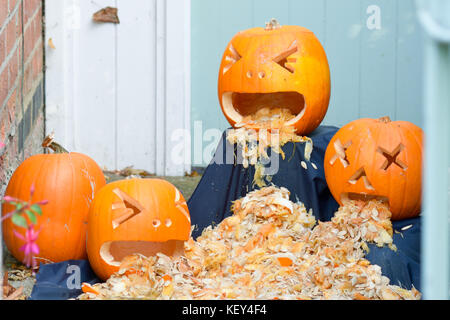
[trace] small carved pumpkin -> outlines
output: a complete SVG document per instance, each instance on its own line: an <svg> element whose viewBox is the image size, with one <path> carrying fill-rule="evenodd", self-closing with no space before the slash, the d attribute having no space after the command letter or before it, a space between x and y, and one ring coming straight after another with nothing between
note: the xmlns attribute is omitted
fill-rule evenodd
<svg viewBox="0 0 450 320"><path fill-rule="evenodd" d="M274 20L264 28L255 28L240 32L235 35L225 50L220 67L218 85L218 94L222 110L229 123L233 126L241 123L244 117L253 114L262 109L273 108L289 109L295 117L285 124L295 126L297 134L305 135L313 131L322 121L327 111L330 97L330 70L325 52L319 41L311 31L305 28L297 26L281 26Z"/></svg>
<svg viewBox="0 0 450 320"><path fill-rule="evenodd" d="M185 200L177 188L165 180L155 179L131 179L110 183L101 189L96 196L89 213L87 240L87 252L90 263L94 271L101 279L105 280L118 271L121 261L127 256L138 253L148 256L152 256L159 252L169 255L177 255L183 253L185 241L189 239L191 223L188 208Z"/></svg>
<svg viewBox="0 0 450 320"><path fill-rule="evenodd" d="M70 153L53 141L51 137L47 137L42 146L55 150L55 154L38 154L27 159L19 166L10 179L5 195L28 201L30 196L30 188L34 185L35 191L33 195L33 202L48 200L48 204L42 207L42 215L37 217L37 222L34 227L35 231L41 230L37 241L40 251L36 259L36 263L59 262L67 260L86 259L86 235L88 214L89 208L97 191L106 184L105 178L101 169L91 157L78 153ZM8 248L15 258L21 261L24 259L24 253L20 249L25 243L14 235L14 230L24 235L24 229L15 227L10 218L3 222L3 237ZM4 203L1 210L4 215L14 210L14 206Z"/></svg>
<svg viewBox="0 0 450 320"><path fill-rule="evenodd" d="M420 213L421 203L422 155L423 130L410 122L400 121L391 122L387 116L377 120L373 119L359 119L348 124L339 130L331 140L326 150L324 164L326 180L330 190L336 200L342 205L342 201L349 198L367 199L376 198L389 202L393 220L397 220L415 217Z"/></svg>

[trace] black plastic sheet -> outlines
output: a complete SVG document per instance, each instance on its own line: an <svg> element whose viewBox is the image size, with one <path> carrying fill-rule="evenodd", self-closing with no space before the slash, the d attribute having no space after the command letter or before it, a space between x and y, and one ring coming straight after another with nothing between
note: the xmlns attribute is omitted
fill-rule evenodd
<svg viewBox="0 0 450 320"><path fill-rule="evenodd" d="M41 265L39 271L36 276L36 282L31 293L30 300L65 300L78 297L82 293L81 286L84 282L92 284L96 283L100 281L93 272L87 260L69 260L59 263Z"/></svg>

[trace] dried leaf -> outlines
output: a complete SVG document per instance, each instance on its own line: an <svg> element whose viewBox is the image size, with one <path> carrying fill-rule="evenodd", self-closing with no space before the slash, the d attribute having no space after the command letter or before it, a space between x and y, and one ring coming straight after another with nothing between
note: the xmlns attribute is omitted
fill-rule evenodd
<svg viewBox="0 0 450 320"><path fill-rule="evenodd" d="M102 22L119 24L120 22L118 16L118 9L116 8L111 7L107 7L100 10L93 15L93 20L96 22Z"/></svg>
<svg viewBox="0 0 450 320"><path fill-rule="evenodd" d="M5 271L3 278L3 289L2 291L4 300L16 300L20 298L21 298L23 291L23 287L21 287L17 289L10 285L8 279L9 281L9 273Z"/></svg>
<svg viewBox="0 0 450 320"><path fill-rule="evenodd" d="M48 44L51 49L56 49L56 46L55 46L53 41L51 37L50 39L49 37Z"/></svg>
<svg viewBox="0 0 450 320"><path fill-rule="evenodd" d="M9 295L4 298L4 300L17 300L22 297L23 291L23 286L22 286L17 289L16 289Z"/></svg>
<svg viewBox="0 0 450 320"><path fill-rule="evenodd" d="M200 175L197 171L193 170L192 170L190 174L186 172L185 175L185 176L190 177L196 177Z"/></svg>

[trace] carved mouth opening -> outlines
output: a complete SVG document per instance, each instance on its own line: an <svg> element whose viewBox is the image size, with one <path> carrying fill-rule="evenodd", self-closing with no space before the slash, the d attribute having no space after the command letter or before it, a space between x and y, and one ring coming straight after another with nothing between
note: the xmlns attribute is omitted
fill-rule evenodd
<svg viewBox="0 0 450 320"><path fill-rule="evenodd" d="M245 117L256 114L259 110L266 109L287 109L295 116L284 124L288 126L294 124L303 117L307 107L304 96L297 92L285 92L263 93L250 93L228 92L223 94L222 101L226 115L238 124L242 122Z"/></svg>
<svg viewBox="0 0 450 320"><path fill-rule="evenodd" d="M119 267L123 259L128 256L135 254L141 254L148 257L155 255L157 253L162 253L168 256L178 256L184 254L184 241L178 240L170 240L165 242L132 241L112 241L103 243L100 249L100 256L108 265Z"/></svg>
<svg viewBox="0 0 450 320"><path fill-rule="evenodd" d="M344 203L351 200L358 200L365 201L376 200L389 204L389 200L388 198L384 196L358 193L342 193L341 195L341 199L342 203Z"/></svg>

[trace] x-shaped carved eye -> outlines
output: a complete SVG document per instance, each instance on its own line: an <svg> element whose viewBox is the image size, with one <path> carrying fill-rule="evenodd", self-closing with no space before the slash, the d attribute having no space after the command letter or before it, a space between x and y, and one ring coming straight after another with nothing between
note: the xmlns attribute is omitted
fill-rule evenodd
<svg viewBox="0 0 450 320"><path fill-rule="evenodd" d="M124 223L140 213L145 210L143 206L136 200L121 190L117 188L112 191L120 198L121 202L116 202L112 204L112 213L114 217L112 223L113 229L115 229Z"/></svg>
<svg viewBox="0 0 450 320"><path fill-rule="evenodd" d="M399 167L404 170L408 169L407 168L407 165L397 158L399 155L404 149L405 148L403 144L400 144L400 145L391 152L390 152L385 149L381 147L378 147L377 152L381 153L386 159L386 160L382 166L381 169L386 170L393 164L397 165Z"/></svg>
<svg viewBox="0 0 450 320"><path fill-rule="evenodd" d="M225 56L225 61L229 62L228 63L228 64L224 66L223 70L223 74L224 74L238 61L243 57L237 52L237 51L231 43L228 49L229 50L229 54Z"/></svg>
<svg viewBox="0 0 450 320"><path fill-rule="evenodd" d="M294 68L290 63L294 63L296 62L296 58L289 57L298 51L297 41L294 41L291 45L287 50L283 52L273 59L273 61L291 73L294 73L295 69Z"/></svg>
<svg viewBox="0 0 450 320"><path fill-rule="evenodd" d="M334 142L334 146L336 153L331 159L330 161L330 165L333 165L337 159L339 159L344 167L345 168L349 165L349 161L346 154L346 150L351 146L352 142L351 140L347 142L343 145L339 138Z"/></svg>

